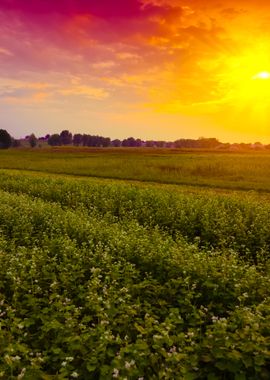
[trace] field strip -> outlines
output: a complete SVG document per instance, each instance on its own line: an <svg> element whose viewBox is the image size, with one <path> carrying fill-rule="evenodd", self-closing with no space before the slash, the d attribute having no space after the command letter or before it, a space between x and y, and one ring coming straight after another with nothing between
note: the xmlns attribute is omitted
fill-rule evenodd
<svg viewBox="0 0 270 380"><path fill-rule="evenodd" d="M214 372L213 379L232 378L240 372L250 379L269 379L270 357L269 347L270 299L269 255L270 251L270 204L247 195L231 193L223 194L200 192L191 193L171 191L172 187L152 186L91 178L88 182L77 177L29 172L0 170L0 379L21 379L21 373L26 374L24 379L72 379L75 372L78 379L113 379L117 369L120 379L204 379Z"/></svg>
<svg viewBox="0 0 270 380"><path fill-rule="evenodd" d="M30 200L34 200L57 204L63 210L77 211L90 217L95 215L112 223L119 222L123 224L133 222L150 229L158 228L175 239L180 235L189 242L198 244L202 249L232 249L242 255L247 259L256 260L258 255L269 256L270 240L270 204L251 196L227 195L217 194L210 196L203 193L178 193L158 188L137 187L124 184L107 182L102 187L99 181L81 182L73 178L54 178L0 173L0 189L15 197L24 195Z"/></svg>
<svg viewBox="0 0 270 380"><path fill-rule="evenodd" d="M255 190L251 188L250 189L240 186L236 187L224 186L219 186L211 184L194 184L186 182L180 183L168 183L152 180L151 181L145 180L126 179L106 176L106 177L90 175L79 175L67 173L60 173L29 169L5 168L0 168L0 174L2 172L6 173L11 172L15 174L25 174L35 176L33 177L40 176L52 178L70 178L79 179L85 181L90 181L94 180L100 182L100 184L113 182L125 185L135 185L142 188L149 187L171 190L182 193L209 193L209 195L214 194L236 194L242 195L243 193L247 195L255 196L266 201L270 201L270 190L264 188Z"/></svg>

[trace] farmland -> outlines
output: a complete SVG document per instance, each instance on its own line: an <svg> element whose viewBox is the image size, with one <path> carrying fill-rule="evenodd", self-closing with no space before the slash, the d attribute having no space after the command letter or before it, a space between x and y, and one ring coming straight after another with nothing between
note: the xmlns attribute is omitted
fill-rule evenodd
<svg viewBox="0 0 270 380"><path fill-rule="evenodd" d="M166 379L270 379L270 211L270 153L259 152L238 154L205 152L200 153L151 150L39 150L0 151L0 378L7 379Z"/></svg>
<svg viewBox="0 0 270 380"><path fill-rule="evenodd" d="M0 151L0 168L27 170L56 174L129 180L135 180L147 182L201 186L205 187L247 190L270 191L270 150L247 153L202 152L183 151L174 149L135 148L82 148L62 147L52 149L43 148L34 150L29 149Z"/></svg>

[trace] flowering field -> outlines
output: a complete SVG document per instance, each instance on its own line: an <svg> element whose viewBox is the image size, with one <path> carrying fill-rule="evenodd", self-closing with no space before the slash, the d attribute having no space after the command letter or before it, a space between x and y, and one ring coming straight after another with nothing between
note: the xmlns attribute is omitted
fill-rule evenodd
<svg viewBox="0 0 270 380"><path fill-rule="evenodd" d="M270 379L270 203L251 194L215 194L172 192L165 188L112 182L19 174L2 169L0 178L0 378L7 379L49 380L54 379L210 379Z"/></svg>

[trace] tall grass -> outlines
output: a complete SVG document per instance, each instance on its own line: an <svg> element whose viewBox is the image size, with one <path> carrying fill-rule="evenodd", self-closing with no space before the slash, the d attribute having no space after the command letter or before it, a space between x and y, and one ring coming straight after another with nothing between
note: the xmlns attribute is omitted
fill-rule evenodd
<svg viewBox="0 0 270 380"><path fill-rule="evenodd" d="M178 153L161 150L142 150L114 149L87 150L82 152L78 149L53 151L40 149L31 151L27 150L0 151L0 168L19 169L80 176L89 176L130 180L149 181L161 183L181 184L232 189L259 190L268 192L270 188L270 153L237 154L227 153Z"/></svg>

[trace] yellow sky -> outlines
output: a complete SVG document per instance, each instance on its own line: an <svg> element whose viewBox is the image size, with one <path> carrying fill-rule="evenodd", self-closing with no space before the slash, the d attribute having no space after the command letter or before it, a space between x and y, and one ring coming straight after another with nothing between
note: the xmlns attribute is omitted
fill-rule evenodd
<svg viewBox="0 0 270 380"><path fill-rule="evenodd" d="M34 3L24 3L18 0L3 0L0 5L0 109L4 126L17 136L33 132L39 135L58 131L64 127L72 131L106 135L116 139L132 136L148 139L172 140L183 137L216 137L223 141L270 142L269 120L270 116L270 7L269 1L194 0L183 2L176 0L119 0L115 6L108 0L98 3L93 0L86 2L82 0L45 4L43 0L38 0Z"/></svg>

